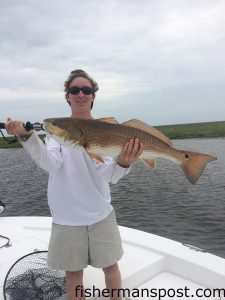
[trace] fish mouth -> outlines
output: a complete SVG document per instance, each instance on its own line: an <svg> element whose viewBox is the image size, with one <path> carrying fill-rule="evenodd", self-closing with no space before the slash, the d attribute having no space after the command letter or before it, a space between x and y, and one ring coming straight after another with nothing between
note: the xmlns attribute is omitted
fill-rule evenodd
<svg viewBox="0 0 225 300"><path fill-rule="evenodd" d="M48 119L47 119L43 121L43 127L46 132L50 135L56 138L56 137L61 138L63 138L65 141L67 134L67 132L63 129L58 126L54 123L54 120Z"/></svg>
<svg viewBox="0 0 225 300"><path fill-rule="evenodd" d="M60 129L58 126L52 125L54 124L50 121L44 120L43 125L44 130L51 135L55 135Z"/></svg>
<svg viewBox="0 0 225 300"><path fill-rule="evenodd" d="M51 129L52 123L45 121L43 123L43 129L47 132L51 134Z"/></svg>

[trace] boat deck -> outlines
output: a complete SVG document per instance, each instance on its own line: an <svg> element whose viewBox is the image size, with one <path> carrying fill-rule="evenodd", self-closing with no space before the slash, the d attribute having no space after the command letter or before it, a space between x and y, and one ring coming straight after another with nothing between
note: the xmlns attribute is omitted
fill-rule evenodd
<svg viewBox="0 0 225 300"><path fill-rule="evenodd" d="M210 254L192 250L177 242L144 232L124 227L120 227L124 250L125 254L119 263L121 270L124 292L126 288L126 297L130 299L170 299L186 299L190 298L197 299L225 299L224 291L221 290L225 288L225 260L216 256ZM36 250L47 250L50 233L51 222L51 218L47 217L0 217L0 234L9 237L11 246L0 248L0 289L2 289L5 277L9 269L16 260L21 257ZM84 287L92 290L97 288L102 292L105 288L103 271L89 266L84 272ZM220 294L213 295L213 289L221 289ZM0 246L6 242L4 239L0 238ZM88 298L90 299L96 298L96 294ZM1 292L0 299L4 299ZM199 295L195 296L198 290Z"/></svg>

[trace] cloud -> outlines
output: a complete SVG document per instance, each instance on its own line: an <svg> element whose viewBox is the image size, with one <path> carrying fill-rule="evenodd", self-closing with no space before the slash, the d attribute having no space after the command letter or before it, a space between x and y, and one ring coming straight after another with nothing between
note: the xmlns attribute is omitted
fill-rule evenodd
<svg viewBox="0 0 225 300"><path fill-rule="evenodd" d="M19 103L26 113L33 114L32 107L36 107L37 101L48 110L44 103L49 103L49 112L52 112L51 105L55 103L54 109L58 112L62 111L63 96L63 84L69 71L76 68L84 68L96 79L100 86L95 111L96 115L110 111L110 115L117 114L118 118L137 117L147 119L146 111L163 111L166 102L170 106L180 108L180 113L167 115L160 113L158 122L162 124L166 122L207 121L225 118L222 112L224 99L225 59L224 54L225 38L224 1L202 0L198 1L190 0L174 0L164 1L142 0L140 5L136 0L82 1L75 0L61 1L52 1L22 0L21 1L1 1L0 24L0 97L2 115L8 114L6 103ZM207 98L208 108L202 115L198 113ZM190 108L198 105L196 115ZM42 115L39 110L35 109L37 118ZM215 98L220 109L214 107ZM182 111L182 105L190 107ZM122 106L122 111L116 108ZM182 113L183 119L179 117Z"/></svg>

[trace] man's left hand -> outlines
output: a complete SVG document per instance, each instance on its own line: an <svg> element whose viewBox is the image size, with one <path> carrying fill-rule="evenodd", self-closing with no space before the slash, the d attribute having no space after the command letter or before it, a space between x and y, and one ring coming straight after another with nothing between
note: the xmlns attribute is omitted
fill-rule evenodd
<svg viewBox="0 0 225 300"><path fill-rule="evenodd" d="M139 158L142 153L144 149L144 147L143 143L139 141L139 139L135 138L137 139L132 139L128 142L126 142L120 154L117 158L117 163L122 167L127 168Z"/></svg>

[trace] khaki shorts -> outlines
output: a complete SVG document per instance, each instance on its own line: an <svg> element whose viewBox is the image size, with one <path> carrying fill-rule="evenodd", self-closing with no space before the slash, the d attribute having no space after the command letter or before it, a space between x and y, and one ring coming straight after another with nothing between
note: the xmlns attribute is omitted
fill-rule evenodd
<svg viewBox="0 0 225 300"><path fill-rule="evenodd" d="M114 210L105 219L92 225L86 226L72 226L52 224L52 229L49 246L48 255L48 264L51 268L56 270L73 271L81 270L90 265L97 268L102 268L110 266L116 263L123 255L123 248Z"/></svg>

